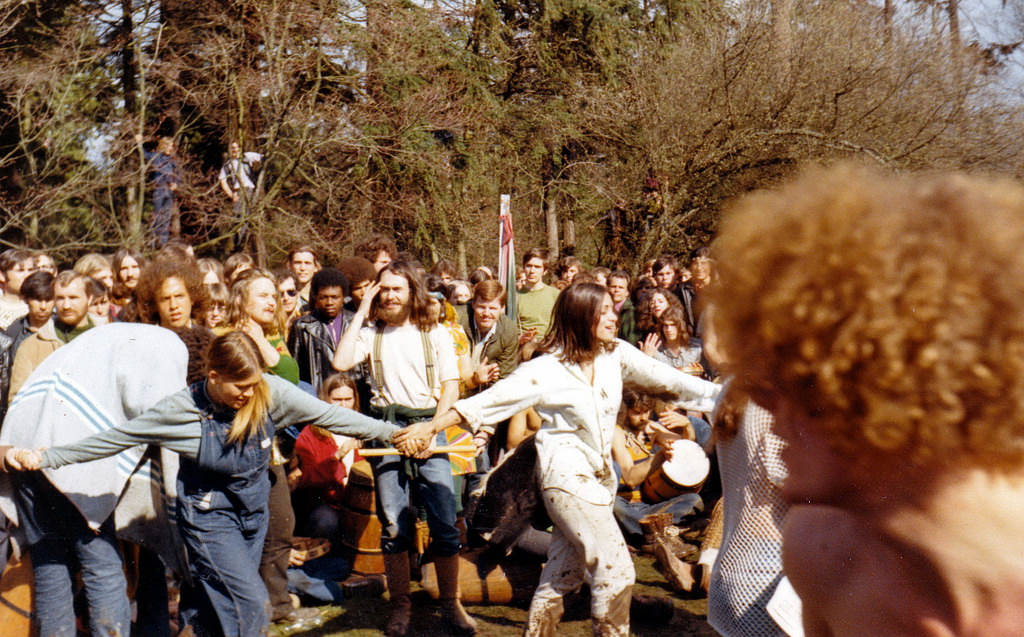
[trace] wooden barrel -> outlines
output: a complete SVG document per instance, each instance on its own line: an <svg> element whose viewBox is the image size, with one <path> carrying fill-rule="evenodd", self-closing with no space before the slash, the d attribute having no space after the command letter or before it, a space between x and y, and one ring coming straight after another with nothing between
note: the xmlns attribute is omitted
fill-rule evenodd
<svg viewBox="0 0 1024 637"><path fill-rule="evenodd" d="M384 568L382 553L380 548L381 526L376 513L374 483L372 470L367 460L360 460L352 465L342 501L341 541L352 559L354 573L363 575L384 573Z"/></svg>
<svg viewBox="0 0 1024 637"><path fill-rule="evenodd" d="M27 555L23 555L20 561L9 561L0 579L0 633L6 637L28 637L37 635L31 620L33 587L32 567Z"/></svg>
<svg viewBox="0 0 1024 637"><path fill-rule="evenodd" d="M477 604L496 603L503 604L531 599L539 581L541 566L539 562L509 558L499 564L491 566L486 574L481 574L477 561L478 552L459 554L459 594L462 601ZM421 585L435 600L440 596L434 563L423 565Z"/></svg>

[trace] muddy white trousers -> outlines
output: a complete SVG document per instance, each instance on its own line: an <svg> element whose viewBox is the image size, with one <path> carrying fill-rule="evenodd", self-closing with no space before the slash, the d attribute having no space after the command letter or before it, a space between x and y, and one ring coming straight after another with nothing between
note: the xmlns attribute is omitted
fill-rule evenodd
<svg viewBox="0 0 1024 637"><path fill-rule="evenodd" d="M622 534L614 518L612 504L597 505L560 489L546 488L542 492L545 506L555 526L547 560L531 603L525 635L543 637L555 635L563 609L562 598L586 582L591 588L591 612L594 634L603 636L628 637L631 590L635 580L634 567Z"/></svg>

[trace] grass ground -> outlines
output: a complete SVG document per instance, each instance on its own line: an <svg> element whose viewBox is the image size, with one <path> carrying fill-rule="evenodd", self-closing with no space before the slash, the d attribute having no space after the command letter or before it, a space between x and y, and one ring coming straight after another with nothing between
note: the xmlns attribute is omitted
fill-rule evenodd
<svg viewBox="0 0 1024 637"><path fill-rule="evenodd" d="M716 634L706 622L706 599L682 599L673 593L661 575L653 568L653 558L641 555L634 558L637 572L637 584L633 594L656 596L672 600L676 612L670 621L648 622L634 614L631 627L633 634L643 637L671 636L678 637L712 636ZM325 614L329 619L318 629L294 634L312 637L376 637L381 635L388 616L388 605L384 599L357 599L348 600L344 606L325 607ZM467 605L467 609L478 622L478 635L485 637L499 637L520 635L525 624L527 602L516 605ZM414 611L410 634L416 636L441 636L449 634L442 629L438 607L425 591L420 590L414 593ZM568 599L566 614L559 628L559 636L580 637L592 635L586 598Z"/></svg>

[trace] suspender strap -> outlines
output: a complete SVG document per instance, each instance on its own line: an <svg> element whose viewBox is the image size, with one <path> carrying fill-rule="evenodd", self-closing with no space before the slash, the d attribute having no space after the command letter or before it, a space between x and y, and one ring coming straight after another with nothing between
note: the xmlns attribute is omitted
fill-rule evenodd
<svg viewBox="0 0 1024 637"><path fill-rule="evenodd" d="M424 355L424 359L426 367L426 371L427 385L432 393L435 380L435 370L434 349L430 343L428 333L421 330L420 332Z"/></svg>
<svg viewBox="0 0 1024 637"><path fill-rule="evenodd" d="M382 388L384 383L381 362L382 340L383 335L381 329L377 326L374 338L371 360L371 373L373 381L375 387Z"/></svg>

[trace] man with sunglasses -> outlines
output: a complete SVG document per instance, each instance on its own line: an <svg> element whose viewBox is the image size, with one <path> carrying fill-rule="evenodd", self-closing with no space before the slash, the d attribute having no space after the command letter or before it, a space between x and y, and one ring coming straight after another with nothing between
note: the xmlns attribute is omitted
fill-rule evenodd
<svg viewBox="0 0 1024 637"><path fill-rule="evenodd" d="M334 372L332 362L337 344L351 321L352 313L342 308L350 291L349 281L341 271L333 268L324 268L314 274L310 282L311 311L296 318L292 324L287 343L288 348L299 365L300 380L308 382L317 390L324 379Z"/></svg>

